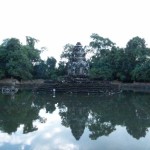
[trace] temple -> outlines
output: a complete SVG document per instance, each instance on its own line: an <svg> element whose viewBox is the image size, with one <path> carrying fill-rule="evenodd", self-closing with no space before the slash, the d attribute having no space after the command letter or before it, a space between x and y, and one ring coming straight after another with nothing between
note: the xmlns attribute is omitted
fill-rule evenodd
<svg viewBox="0 0 150 150"><path fill-rule="evenodd" d="M81 43L78 42L71 50L71 56L69 52L69 60L67 64L67 70L68 74L58 81L47 81L42 84L35 87L35 84L34 87L35 91L53 91L53 97L55 97L55 92L74 93L98 93L102 94L119 93L120 91L120 85L118 84L111 84L110 81L101 81L93 78L89 78L89 67L88 60L87 62L85 57L86 53L84 47L83 49ZM84 132L84 127L81 125L82 126L80 131L75 131L73 126L71 127L73 135L74 135L77 140L79 139L82 134L83 130Z"/></svg>
<svg viewBox="0 0 150 150"><path fill-rule="evenodd" d="M87 77L89 73L89 65L86 60L85 56L86 54L84 48L82 48L82 46L80 42L76 42L78 43L74 46L71 57L70 58L68 64L68 74L69 76L80 77Z"/></svg>

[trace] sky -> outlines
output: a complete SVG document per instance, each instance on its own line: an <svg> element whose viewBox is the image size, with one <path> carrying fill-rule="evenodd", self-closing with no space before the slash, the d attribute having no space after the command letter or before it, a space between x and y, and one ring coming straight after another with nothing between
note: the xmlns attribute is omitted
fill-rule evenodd
<svg viewBox="0 0 150 150"><path fill-rule="evenodd" d="M35 38L40 41L37 45L37 47L46 47L48 51L46 51L41 55L42 59L45 59L52 56L59 60L61 54L63 50L64 45L68 43L76 45L75 44L80 41L83 46L88 45L91 40L90 36L92 33L96 33L105 38L108 38L118 46L121 47L125 47L127 42L134 37L137 36L144 38L148 46L150 46L150 22L149 17L150 11L149 6L150 0L0 0L0 41L1 43L4 39L14 37L19 39L24 45L25 41L25 36L30 36Z"/></svg>

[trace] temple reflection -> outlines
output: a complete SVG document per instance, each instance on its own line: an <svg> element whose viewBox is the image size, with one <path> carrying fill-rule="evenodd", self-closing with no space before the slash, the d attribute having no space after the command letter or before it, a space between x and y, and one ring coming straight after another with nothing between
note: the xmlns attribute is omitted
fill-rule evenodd
<svg viewBox="0 0 150 150"><path fill-rule="evenodd" d="M45 93L34 94L29 92L18 92L13 99L9 96L4 95L0 95L0 130L9 134L16 132L18 127L23 124L23 133L26 134L30 132L38 131L38 127L34 125L34 121L40 120L38 121L44 124L47 122L47 118L39 116L40 109L45 109L47 114L52 114L58 107L61 120L61 124L67 128L70 128L72 134L76 140L80 140L84 134L85 128L89 128L89 138L94 141L102 136L108 136L116 130L116 126L120 126L125 127L127 132L134 138L139 139L146 136L146 135L150 126L150 94L134 93L123 93L119 95L104 96L94 95L74 95L76 94L68 95L63 94L61 95L56 95L55 99L52 96Z"/></svg>
<svg viewBox="0 0 150 150"><path fill-rule="evenodd" d="M66 99L61 105L61 107L59 104L60 111L60 115L62 119L62 124L67 127L70 127L72 133L76 140L79 140L83 133L84 133L85 125L88 120L89 109L86 104L85 106L84 103L76 97L68 99Z"/></svg>

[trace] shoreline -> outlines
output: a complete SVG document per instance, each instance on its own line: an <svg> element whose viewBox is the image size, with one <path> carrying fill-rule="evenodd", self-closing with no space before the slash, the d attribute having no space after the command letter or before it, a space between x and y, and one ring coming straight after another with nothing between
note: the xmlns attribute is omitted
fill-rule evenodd
<svg viewBox="0 0 150 150"><path fill-rule="evenodd" d="M80 82L75 83L73 82L67 82L55 81L39 79L35 80L28 80L19 82L18 80L14 79L3 79L5 80L0 80L0 88L4 87L5 86L14 86L20 89L21 90L31 90L33 91L41 89L39 90L43 91L51 91L54 89L55 89L59 92L64 92L71 91L79 93L79 92L84 93L86 92L101 93L104 91L114 91L116 92L120 90L123 91L127 91L142 92L146 92L150 93L150 83L135 82L133 83L125 83L113 81L107 82L109 81L98 81Z"/></svg>

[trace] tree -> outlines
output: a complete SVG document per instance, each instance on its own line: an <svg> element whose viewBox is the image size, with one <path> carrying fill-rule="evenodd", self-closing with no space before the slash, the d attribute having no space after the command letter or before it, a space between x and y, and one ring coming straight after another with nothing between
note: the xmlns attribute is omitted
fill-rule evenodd
<svg viewBox="0 0 150 150"><path fill-rule="evenodd" d="M36 49L35 47L35 43L39 42L38 41L37 39L27 36L26 37L26 45L22 46L24 47L24 50L27 56L32 63L36 63L40 61L40 54L42 50Z"/></svg>
<svg viewBox="0 0 150 150"><path fill-rule="evenodd" d="M71 58L73 49L74 47L74 45L70 44L66 44L64 47L64 49L61 55L61 59L66 59L67 61Z"/></svg>
<svg viewBox="0 0 150 150"><path fill-rule="evenodd" d="M119 80L124 81L125 77L125 69L126 65L125 65L126 63L124 49L122 48L117 47L113 47L110 52L108 56L106 57L108 57L107 60L109 63L110 67L112 71L112 77L110 77L114 80Z"/></svg>
<svg viewBox="0 0 150 150"><path fill-rule="evenodd" d="M114 44L110 39L106 38L104 38L95 33L94 33L90 36L92 39L91 43L90 41L90 46L92 49L91 50L94 54L98 55L101 54L101 55L105 53L105 51L107 51L113 49L111 48L115 46L115 42Z"/></svg>
<svg viewBox="0 0 150 150"><path fill-rule="evenodd" d="M7 63L6 58L7 55L5 49L1 44L0 47L0 79L5 77L6 65L6 61Z"/></svg>
<svg viewBox="0 0 150 150"><path fill-rule="evenodd" d="M47 67L47 66L43 60L41 60L38 64L34 65L33 72L33 74L34 78L39 79L44 79L48 78Z"/></svg>
<svg viewBox="0 0 150 150"><path fill-rule="evenodd" d="M126 80L129 81L133 81L131 80L135 79L135 73L132 73L137 71L138 70L136 69L136 71L132 71L136 68L140 68L139 67L141 63L142 65L146 60L149 55L150 51L146 46L145 40L137 36L138 37L135 37L130 40L129 41L126 46L125 50L126 60ZM134 77L131 76L134 75Z"/></svg>
<svg viewBox="0 0 150 150"><path fill-rule="evenodd" d="M11 38L11 39L4 40L4 41L1 46L1 57L5 57L2 63L5 67L5 74L3 70L3 72L5 77L13 77L19 79L27 79L32 77L31 73L32 67L29 61L27 56L25 55L23 47L19 40L15 38Z"/></svg>
<svg viewBox="0 0 150 150"><path fill-rule="evenodd" d="M58 76L62 76L67 75L67 69L66 62L62 61L60 61L58 65L57 72L57 73Z"/></svg>
<svg viewBox="0 0 150 150"><path fill-rule="evenodd" d="M150 82L150 59L148 59L142 63L136 65L136 66L132 72L132 79L135 81L146 82Z"/></svg>
<svg viewBox="0 0 150 150"><path fill-rule="evenodd" d="M31 44L27 43L27 45L22 45L19 40L20 39L12 38L10 39L5 39L1 45L0 46L0 65L1 63L0 72L0 78L8 77L9 78L11 77L19 79L31 79L32 77L33 65L40 60L40 50L34 48L34 44ZM30 39L32 39L31 37Z"/></svg>
<svg viewBox="0 0 150 150"><path fill-rule="evenodd" d="M58 65L57 71L57 75L61 77L67 74L67 65L68 61L72 58L72 53L74 46L73 44L69 44L69 43L65 45L64 48L64 49L60 57L61 57L61 60Z"/></svg>
<svg viewBox="0 0 150 150"><path fill-rule="evenodd" d="M35 47L35 43L39 42L40 41L32 37L28 36L26 36L26 40L27 46L28 46L34 49Z"/></svg>
<svg viewBox="0 0 150 150"><path fill-rule="evenodd" d="M113 71L111 67L111 65L108 59L108 58L97 57L93 56L91 60L90 65L91 66L90 69L90 77L93 78L97 78L103 80L111 80L112 78Z"/></svg>
<svg viewBox="0 0 150 150"><path fill-rule="evenodd" d="M52 79L56 79L57 78L56 71L56 62L57 62L55 58L53 57L48 58L50 57L48 57L46 62L48 75L48 78Z"/></svg>
<svg viewBox="0 0 150 150"><path fill-rule="evenodd" d="M91 35L92 40L93 39L90 43L91 50L88 51L95 53L94 54L90 60L90 76L93 78L98 78L104 80L111 80L113 76L113 69L111 63L110 57L111 53L111 49L115 47L113 42L107 38L104 38L100 36L99 35L94 33L94 34Z"/></svg>
<svg viewBox="0 0 150 150"><path fill-rule="evenodd" d="M56 66L56 62L57 62L55 58L53 57L48 57L46 63L46 64L49 69L54 70Z"/></svg>
<svg viewBox="0 0 150 150"><path fill-rule="evenodd" d="M56 77L56 67L55 69L56 65L56 59L53 57L48 58L50 57L48 57L46 61L41 60L39 63L34 66L34 78L47 79L55 79Z"/></svg>

